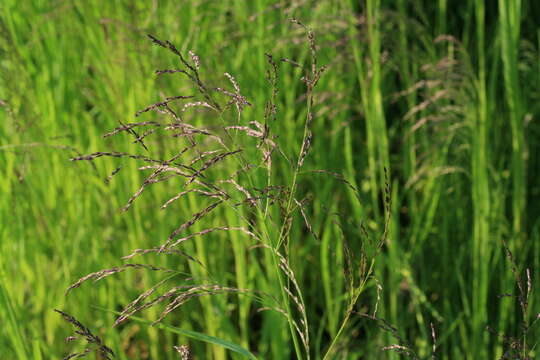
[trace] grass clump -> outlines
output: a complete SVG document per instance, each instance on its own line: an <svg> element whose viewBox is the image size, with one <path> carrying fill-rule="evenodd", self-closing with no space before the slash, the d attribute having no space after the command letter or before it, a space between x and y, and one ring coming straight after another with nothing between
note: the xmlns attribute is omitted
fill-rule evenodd
<svg viewBox="0 0 540 360"><path fill-rule="evenodd" d="M279 316L268 321L276 329L288 329L283 341L292 341L294 357L309 359L316 353L310 344L313 331L310 326L307 303L291 262L299 248L291 236L294 226L305 228L317 240L306 209L310 202L300 187L300 178L313 171L304 170L314 136L313 127L317 84L326 68L317 64L317 46L314 33L296 18L290 20L305 31L310 55L306 66L285 57L279 61L303 70L301 80L305 87L305 116L302 139L296 154L287 153L280 145L280 136L271 131L279 120L276 99L278 92L279 65L271 54L266 54L268 88L271 98L265 102L264 122L245 120L244 109L253 105L241 92L240 87L233 75L224 73L231 88L210 86L203 78L200 58L190 50L188 59L169 41L163 41L152 35L147 35L154 44L169 51L178 58L179 68L155 71L158 76L179 74L188 80L194 92L188 95L170 96L137 112L136 116L150 116L151 112L157 114L152 120L123 124L103 136L128 134L145 154L120 152L96 152L89 155L74 157L72 161L93 161L98 158L107 157L138 161L138 171L146 173L144 181L121 208L125 212L140 202L150 187L163 183L182 190L162 203L161 210L172 208L187 197L200 208L174 229L162 243L147 249L136 249L123 260L150 254L180 256L188 263L191 274L147 264L129 263L86 275L70 286L67 293L89 280L97 281L130 268L162 272L165 277L124 307L113 325L119 326L141 311L165 305L151 324L160 324L174 311L193 299L224 294L237 294L240 308L248 312L273 312ZM343 262L330 281L343 281L343 294L334 294L344 305L338 330L324 347L324 358L333 358L347 331L358 301L372 278L376 258L388 236L391 207L389 183L387 179L384 194L385 227L379 238L372 240L365 227L360 225L362 241L348 240L342 231ZM254 288L232 287L220 283L214 276L210 258L200 259L181 248L195 237L201 246L218 232L238 233L242 242L237 244L243 253L257 253L240 271L255 271L264 281L253 282ZM281 167L290 167L289 183L278 183L275 174ZM341 175L322 170L316 171L323 176L333 176L356 193L357 189ZM110 182L122 167L118 166L105 181ZM249 327L249 331L259 331L264 325ZM165 285L173 282L178 283L167 289ZM206 227L214 222L218 226ZM223 220L223 211L228 214Z"/></svg>

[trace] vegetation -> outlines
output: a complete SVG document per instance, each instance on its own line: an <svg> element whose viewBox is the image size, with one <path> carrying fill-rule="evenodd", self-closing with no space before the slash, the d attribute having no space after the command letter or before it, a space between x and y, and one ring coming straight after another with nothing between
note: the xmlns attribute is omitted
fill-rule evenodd
<svg viewBox="0 0 540 360"><path fill-rule="evenodd" d="M0 353L7 358L34 359L89 357L123 359L242 359L396 359L400 357L450 359L538 359L540 316L538 286L540 263L540 156L540 101L540 5L531 0L468 1L430 0L294 1L263 0L247 1L3 1L0 5L0 199Z"/></svg>

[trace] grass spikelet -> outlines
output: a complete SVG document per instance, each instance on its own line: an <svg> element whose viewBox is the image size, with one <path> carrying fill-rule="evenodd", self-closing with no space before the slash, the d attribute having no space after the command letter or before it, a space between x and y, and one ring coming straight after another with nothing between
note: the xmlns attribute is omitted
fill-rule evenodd
<svg viewBox="0 0 540 360"><path fill-rule="evenodd" d="M120 266L102 270L92 273L86 275L78 280L74 283L68 287L65 293L67 295L74 289L79 287L85 282L92 279L96 282L104 278L112 275L118 273L122 272L129 268L140 269L144 269L156 271L163 271L167 272L171 270L153 266L145 264L128 263Z"/></svg>
<svg viewBox="0 0 540 360"><path fill-rule="evenodd" d="M165 250L170 244L178 234L187 229L208 214L217 207L224 201L218 200L208 206L202 210L194 214L190 220L186 222L181 225L170 234L168 238L166 243L161 247L161 251Z"/></svg>
<svg viewBox="0 0 540 360"><path fill-rule="evenodd" d="M93 334L90 329L85 326L74 317L60 310L56 309L54 311L58 313L62 316L64 320L72 324L76 328L75 332L76 336L70 336L68 341L74 341L78 336L82 336L90 347L85 348L83 352L75 353L70 354L63 359L65 360L86 357L90 352L94 352L98 354L102 358L107 360L111 360L114 356L114 352L108 347L107 347L99 336Z"/></svg>

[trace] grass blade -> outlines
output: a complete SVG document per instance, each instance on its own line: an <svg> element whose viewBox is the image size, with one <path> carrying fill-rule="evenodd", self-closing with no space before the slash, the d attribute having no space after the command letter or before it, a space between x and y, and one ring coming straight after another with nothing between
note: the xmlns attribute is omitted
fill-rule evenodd
<svg viewBox="0 0 540 360"><path fill-rule="evenodd" d="M8 292L4 286L5 279L6 277L2 266L0 266L0 314L2 314L3 324L9 329L8 336L12 344L18 359L28 359L29 356L21 330L20 325L15 312Z"/></svg>
<svg viewBox="0 0 540 360"><path fill-rule="evenodd" d="M215 345L220 346L243 356L248 359L257 360L257 358L249 351L239 345L226 340L194 331L179 328L161 323L159 323L152 326L200 341ZM130 319L146 325L150 325L154 322L138 317L130 316ZM94 308L119 315L122 313L94 306Z"/></svg>

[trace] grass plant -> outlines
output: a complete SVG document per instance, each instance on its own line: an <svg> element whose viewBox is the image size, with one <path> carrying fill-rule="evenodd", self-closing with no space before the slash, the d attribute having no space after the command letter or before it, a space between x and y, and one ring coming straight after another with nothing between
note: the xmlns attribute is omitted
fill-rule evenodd
<svg viewBox="0 0 540 360"><path fill-rule="evenodd" d="M0 357L19 359L60 358L105 346L119 359L240 358L276 359L537 358L540 247L539 118L540 69L539 6L532 0L471 1L308 1L304 0L104 2L75 0L69 2L4 0L0 5L0 285ZM64 343L70 329L71 322L90 344Z"/></svg>

